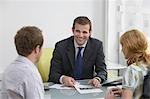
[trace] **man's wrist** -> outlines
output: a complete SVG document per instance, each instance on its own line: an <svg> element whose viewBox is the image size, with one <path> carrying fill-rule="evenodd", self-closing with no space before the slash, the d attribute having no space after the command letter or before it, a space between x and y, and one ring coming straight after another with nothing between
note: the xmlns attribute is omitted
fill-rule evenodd
<svg viewBox="0 0 150 99"><path fill-rule="evenodd" d="M59 80L61 84L64 84L63 79L63 77L66 75L62 75Z"/></svg>
<svg viewBox="0 0 150 99"><path fill-rule="evenodd" d="M101 83L101 81L102 81L100 77L93 77L96 79Z"/></svg>

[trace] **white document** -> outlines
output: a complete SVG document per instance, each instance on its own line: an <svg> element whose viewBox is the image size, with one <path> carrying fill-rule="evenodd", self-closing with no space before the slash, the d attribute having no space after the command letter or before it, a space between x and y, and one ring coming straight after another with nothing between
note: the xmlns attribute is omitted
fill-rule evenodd
<svg viewBox="0 0 150 99"><path fill-rule="evenodd" d="M75 88L80 94L93 93L103 92L100 88L96 88L90 85L82 85L78 83L77 82L74 86Z"/></svg>
<svg viewBox="0 0 150 99"><path fill-rule="evenodd" d="M49 88L62 89L75 89L71 87L67 87L61 84L53 84L55 85L49 86Z"/></svg>

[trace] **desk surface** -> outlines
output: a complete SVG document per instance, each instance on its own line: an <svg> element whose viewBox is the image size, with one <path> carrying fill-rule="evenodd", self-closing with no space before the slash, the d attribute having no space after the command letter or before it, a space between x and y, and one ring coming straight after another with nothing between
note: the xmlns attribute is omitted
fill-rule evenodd
<svg viewBox="0 0 150 99"><path fill-rule="evenodd" d="M50 90L45 92L45 99L93 99L104 98L106 90L106 88L102 87L104 88L100 88L105 92L97 93L83 94L78 93L75 89L60 89L62 90L58 89L50 89Z"/></svg>
<svg viewBox="0 0 150 99"><path fill-rule="evenodd" d="M78 93L75 89L50 89L46 91L45 92L45 99L102 99L100 98L104 99L105 94L107 89L106 87L102 87L99 89L103 90L103 92L97 93L82 94ZM88 81L78 81L83 84L88 84L86 82Z"/></svg>

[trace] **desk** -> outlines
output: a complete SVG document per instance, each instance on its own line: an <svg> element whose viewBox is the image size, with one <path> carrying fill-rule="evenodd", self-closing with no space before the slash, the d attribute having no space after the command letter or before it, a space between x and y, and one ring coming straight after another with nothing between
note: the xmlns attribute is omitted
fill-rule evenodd
<svg viewBox="0 0 150 99"><path fill-rule="evenodd" d="M78 93L75 89L50 89L47 91L45 91L45 99L104 99L105 94L107 89L106 87L100 87L102 88L100 89L104 91L100 93L96 93L82 94ZM87 84L87 80L81 80L83 81L78 81L83 84Z"/></svg>

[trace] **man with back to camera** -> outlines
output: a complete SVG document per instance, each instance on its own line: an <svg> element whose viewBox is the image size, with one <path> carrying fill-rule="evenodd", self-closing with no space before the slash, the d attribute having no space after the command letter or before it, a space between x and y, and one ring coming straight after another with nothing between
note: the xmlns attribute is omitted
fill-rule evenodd
<svg viewBox="0 0 150 99"><path fill-rule="evenodd" d="M43 40L42 32L39 28L32 26L27 26L22 28L21 28L17 33L14 38L15 42L16 49L19 55L16 60L9 65L6 69L3 74L2 82L1 99L44 99L44 89L41 77L39 73L35 64L39 59L41 55L42 50Z"/></svg>
<svg viewBox="0 0 150 99"><path fill-rule="evenodd" d="M99 87L101 83L105 81L107 79L107 75L106 66L104 58L103 47L102 42L96 39L91 37L91 21L85 16L79 16L74 20L72 29L73 35L73 36L63 40L56 43L51 62L51 64L49 76L49 81L57 83L61 83L67 86L74 86L75 82L75 80L90 79L92 79L87 83L91 84L96 87ZM96 72L96 75L93 74Z"/></svg>

